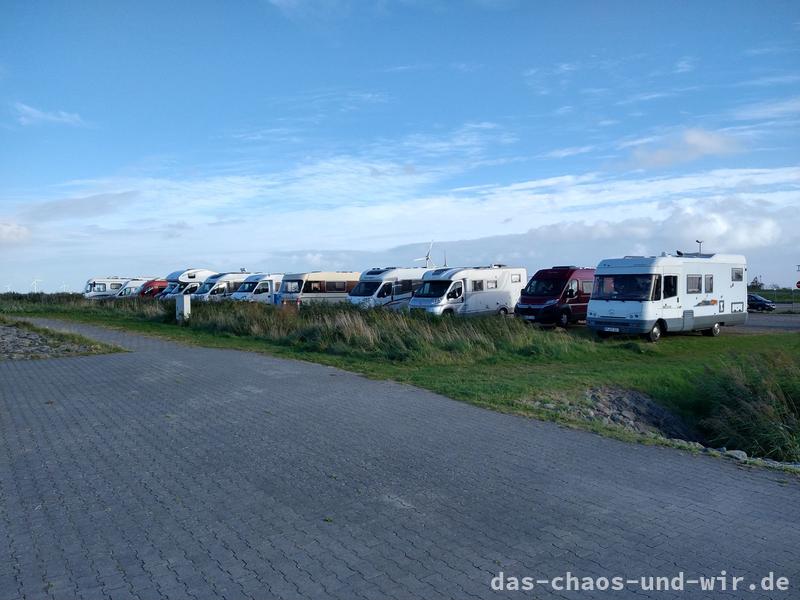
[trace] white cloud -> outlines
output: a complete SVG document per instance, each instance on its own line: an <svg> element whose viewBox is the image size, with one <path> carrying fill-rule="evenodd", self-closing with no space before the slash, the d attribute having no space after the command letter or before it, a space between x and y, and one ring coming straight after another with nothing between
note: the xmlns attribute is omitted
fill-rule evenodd
<svg viewBox="0 0 800 600"><path fill-rule="evenodd" d="M136 204L107 214L98 222L93 218L27 223L1 228L2 237L16 240L29 239L36 243L4 248L0 281L13 269L42 269L42 278L62 281L62 274L45 271L55 252L65 278L79 282L95 272L149 271L166 273L185 262L222 270L240 266L276 270L331 266L363 269L384 256L388 262L406 262L420 253L387 255L384 250L412 241L473 239L447 252L452 261L509 260L514 252L522 252L527 266L541 266L561 256L581 261L631 251L633 243L654 252L688 245L698 235L717 250L767 249L776 256L794 252L800 224L800 168L752 169L724 169L667 177L612 177L591 173L521 181L506 185L481 185L434 193L427 191L431 181L441 182L437 175L405 171L401 163L359 162L343 157L334 157L283 173L231 177L213 176L190 180L143 178L72 182L82 197L123 190L137 190ZM510 233L522 237L497 239Z"/></svg>
<svg viewBox="0 0 800 600"><path fill-rule="evenodd" d="M636 94L615 103L618 105L625 105L662 99L675 96L675 92L645 92Z"/></svg>
<svg viewBox="0 0 800 600"><path fill-rule="evenodd" d="M741 150L741 142L735 137L726 134L694 128L683 131L678 137L668 138L667 146L652 146L641 140L637 143L627 142L627 144L635 147L633 154L633 161L638 166L649 168L665 167L709 156L716 156L734 153Z"/></svg>
<svg viewBox="0 0 800 600"><path fill-rule="evenodd" d="M733 111L734 118L738 120L749 120L776 119L793 116L800 114L800 96L783 100L755 103L743 106Z"/></svg>
<svg viewBox="0 0 800 600"><path fill-rule="evenodd" d="M687 73L693 71L695 68L695 59L687 56L682 58L678 61L676 63L673 68L673 73L678 74Z"/></svg>
<svg viewBox="0 0 800 600"><path fill-rule="evenodd" d="M782 75L778 75L766 76L740 82L736 86L755 86L768 87L776 85L789 84L800 82L800 75L794 74L786 74Z"/></svg>
<svg viewBox="0 0 800 600"><path fill-rule="evenodd" d="M585 146L575 147L569 147L554 150L541 155L548 158L563 158L587 153L592 151L596 147L589 145Z"/></svg>
<svg viewBox="0 0 800 600"><path fill-rule="evenodd" d="M17 223L11 222L4 222L0 221L0 244L8 244L20 242L26 240L30 234L30 230L26 227Z"/></svg>
<svg viewBox="0 0 800 600"><path fill-rule="evenodd" d="M14 104L17 121L23 126L47 123L62 124L76 126L86 125L78 113L69 113L61 110L49 112L40 110L23 103L18 102Z"/></svg>

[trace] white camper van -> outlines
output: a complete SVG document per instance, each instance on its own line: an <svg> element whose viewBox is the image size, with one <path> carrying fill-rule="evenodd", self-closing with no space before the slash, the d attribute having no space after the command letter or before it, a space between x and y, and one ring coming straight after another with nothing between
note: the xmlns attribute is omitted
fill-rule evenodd
<svg viewBox="0 0 800 600"><path fill-rule="evenodd" d="M137 296L143 284L155 278L152 277L137 277L129 280L116 292L118 293L112 295L111 298L118 299Z"/></svg>
<svg viewBox="0 0 800 600"><path fill-rule="evenodd" d="M719 335L720 327L745 323L747 319L747 270L745 257L740 255L685 253L670 255L665 253L657 257L629 256L601 261L596 269L593 290L587 311L587 325L602 337L617 333L626 334L643 334L652 341L657 341L664 332L700 331L709 336Z"/></svg>
<svg viewBox="0 0 800 600"><path fill-rule="evenodd" d="M85 298L92 299L108 298L114 295L121 290L125 283L131 279L127 277L110 276L108 277L99 277L91 278L87 281L83 295Z"/></svg>
<svg viewBox="0 0 800 600"><path fill-rule="evenodd" d="M237 290L245 280L253 274L248 272L230 272L226 273L219 273L208 277L195 293L191 295L193 301L207 301L211 300L216 301L227 298Z"/></svg>
<svg viewBox="0 0 800 600"><path fill-rule="evenodd" d="M332 303L348 301L348 293L357 285L361 272L334 271L330 272L315 271L304 273L286 274L282 281L280 291L280 301L282 305L297 305L319 302Z"/></svg>
<svg viewBox="0 0 800 600"><path fill-rule="evenodd" d="M461 315L486 314L509 314L519 299L521 291L528 281L526 268L515 268L497 264L483 267L445 267L428 271L423 277L423 284L415 293L409 304L410 310L423 310L438 315L456 314Z"/></svg>
<svg viewBox="0 0 800 600"><path fill-rule="evenodd" d="M173 299L179 295L191 294L197 291L207 278L218 273L205 269L191 269L184 269L170 273L166 278L168 283L167 287L158 297L162 299Z"/></svg>
<svg viewBox="0 0 800 600"><path fill-rule="evenodd" d="M250 275L230 297L233 300L240 300L265 303L270 304L277 304L277 299L278 293L283 276L281 273L261 273Z"/></svg>
<svg viewBox="0 0 800 600"><path fill-rule="evenodd" d="M374 268L362 273L357 284L349 293L349 299L351 303L366 308L381 306L394 309L399 309L408 305L414 291L421 286L423 276L429 269L422 267L408 268L387 267L383 268Z"/></svg>

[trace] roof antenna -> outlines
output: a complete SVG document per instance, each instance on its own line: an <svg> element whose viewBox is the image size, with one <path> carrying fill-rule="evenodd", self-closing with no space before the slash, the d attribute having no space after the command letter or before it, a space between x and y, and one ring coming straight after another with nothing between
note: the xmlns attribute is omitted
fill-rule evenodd
<svg viewBox="0 0 800 600"><path fill-rule="evenodd" d="M444 256L444 265L442 266L446 267L448 266L447 261L446 249L443 250Z"/></svg>
<svg viewBox="0 0 800 600"><path fill-rule="evenodd" d="M701 240L696 240L696 244L697 242L699 246L698 254L702 254L702 247L703 241Z"/></svg>

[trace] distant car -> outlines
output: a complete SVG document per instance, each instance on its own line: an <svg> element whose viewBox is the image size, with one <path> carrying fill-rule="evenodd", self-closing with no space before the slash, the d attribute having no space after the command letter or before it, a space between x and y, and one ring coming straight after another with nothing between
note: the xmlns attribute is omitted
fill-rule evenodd
<svg viewBox="0 0 800 600"><path fill-rule="evenodd" d="M774 302L756 294L748 294L748 311L774 311L776 307Z"/></svg>

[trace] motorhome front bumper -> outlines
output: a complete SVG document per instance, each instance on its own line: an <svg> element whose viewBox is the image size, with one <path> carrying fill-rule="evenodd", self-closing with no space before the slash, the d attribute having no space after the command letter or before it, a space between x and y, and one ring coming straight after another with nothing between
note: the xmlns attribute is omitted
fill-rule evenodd
<svg viewBox="0 0 800 600"><path fill-rule="evenodd" d="M515 315L527 321L533 321L541 323L553 323L556 321L558 312L558 304L545 304L541 305L518 303L515 307Z"/></svg>
<svg viewBox="0 0 800 600"><path fill-rule="evenodd" d="M628 319L620 319L596 318L588 317L587 322L588 328L597 331L609 333L632 334L642 334L650 332L655 322L652 320Z"/></svg>

